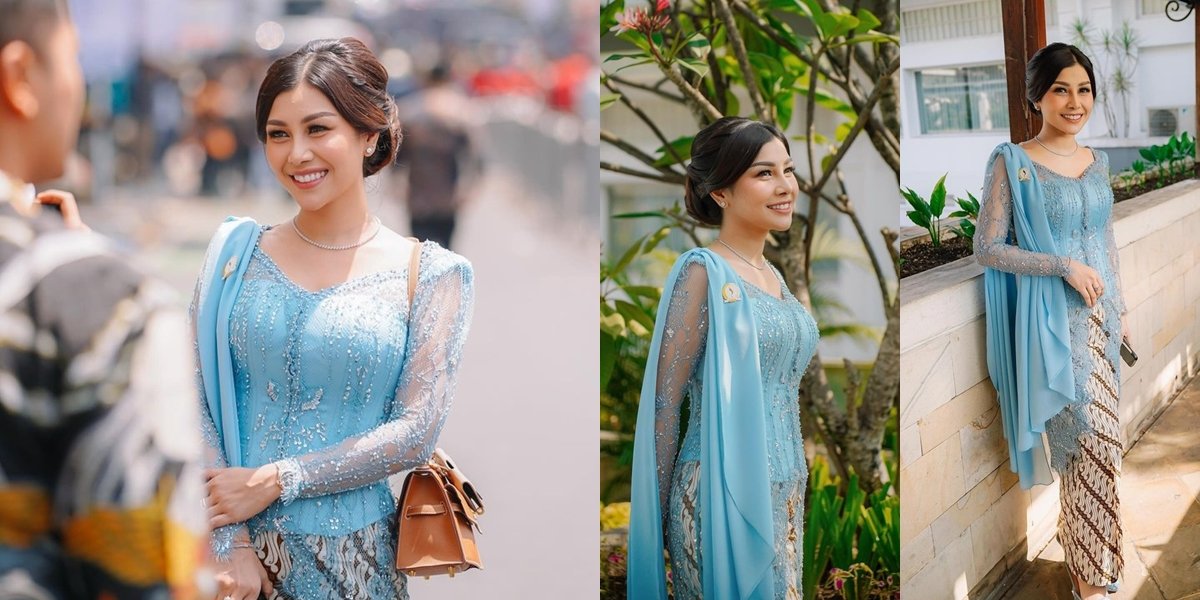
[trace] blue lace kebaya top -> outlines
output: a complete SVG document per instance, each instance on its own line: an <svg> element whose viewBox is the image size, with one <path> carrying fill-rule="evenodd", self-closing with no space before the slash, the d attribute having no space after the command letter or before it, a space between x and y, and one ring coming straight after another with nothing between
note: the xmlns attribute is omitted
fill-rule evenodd
<svg viewBox="0 0 1200 600"><path fill-rule="evenodd" d="M1115 367L1119 358L1121 318L1126 311L1119 275L1119 259L1111 223L1113 202L1107 154L1092 149L1093 161L1078 177L1065 176L1033 161L1018 144L1003 144L994 151L985 175L984 194L974 242L974 252L977 262L986 267L1021 276L1065 277L1068 273L1068 258L1096 269L1103 283L1104 291L1099 300L1103 310L1103 329L1110 334L1101 355ZM1089 420L1082 413L1090 396L1086 386L1094 369L1092 353L1087 351L1089 342L1087 323L1093 311L1087 307L1082 297L1063 280L1075 392L1073 403L1047 423L1051 467L1061 472L1079 450L1078 436L1090 430ZM1042 206L1057 253L1053 254L1032 251L1021 247L1014 232L1013 192L1005 157L1006 152L1033 166L1017 173L1018 182L1031 182L1041 190ZM1015 360L1027 360L1019 355Z"/></svg>
<svg viewBox="0 0 1200 600"><path fill-rule="evenodd" d="M420 246L419 281L409 307L407 268L374 273L316 291L307 290L292 282L260 247L255 247L229 321L242 467L278 463L283 496L246 524L227 526L214 534L214 546L220 553L238 529L248 524L253 537L270 530L297 544L289 553L292 563L301 558L305 536L322 536L329 542L365 528L385 524L395 512L395 501L385 478L428 461L452 402L457 370L472 313L473 279L469 263L462 257L428 241ZM211 416L204 404L204 432L217 466L228 465ZM379 539L381 569L396 570L382 558L390 556L388 534ZM302 586L287 586L306 599L326 596ZM302 565L292 565L293 576L303 579Z"/></svg>

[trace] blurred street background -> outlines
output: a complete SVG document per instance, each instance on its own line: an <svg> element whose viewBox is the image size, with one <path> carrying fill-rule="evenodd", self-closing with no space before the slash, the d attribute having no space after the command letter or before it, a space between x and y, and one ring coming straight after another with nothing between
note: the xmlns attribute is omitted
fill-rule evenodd
<svg viewBox="0 0 1200 600"><path fill-rule="evenodd" d="M268 64L311 39L352 35L367 43L390 71L390 89L400 106L419 94L431 69L445 68L452 86L466 98L462 118L470 130L482 176L460 211L451 247L474 263L477 305L453 409L439 444L455 457L488 502L479 541L486 569L455 577L412 581L413 598L574 598L596 596L596 447L598 340L593 323L599 247L597 0L260 0L71 0L88 87L88 102L78 150L63 180L43 187L75 192L86 223L114 239L179 291L181 304L188 300L209 238L225 215L249 215L264 223L283 223L295 208L267 167L253 129L254 95ZM392 168L367 181L371 205L386 225L406 235L409 231L404 169Z"/></svg>

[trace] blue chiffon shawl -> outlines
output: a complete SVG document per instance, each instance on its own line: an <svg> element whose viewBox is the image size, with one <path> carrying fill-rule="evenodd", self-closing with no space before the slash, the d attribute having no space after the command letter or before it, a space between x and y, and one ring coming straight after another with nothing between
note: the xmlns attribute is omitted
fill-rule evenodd
<svg viewBox="0 0 1200 600"><path fill-rule="evenodd" d="M991 268L984 268L988 371L998 395L1010 457L1010 467L1018 476L1022 488L1051 483L1053 479L1043 438L1048 420L1074 401L1075 382L1072 367L1065 283L1059 276L1017 275ZM1045 196L1036 178L1034 165L1026 154L1013 144L1003 144L994 151L989 161L988 174L998 156L1004 159L1012 200L1012 221L1020 247L1030 251L1056 255L1060 254L1045 212Z"/></svg>
<svg viewBox="0 0 1200 600"><path fill-rule="evenodd" d="M775 557L773 523L767 467L766 433L756 329L752 310L739 276L722 258L704 247L682 254L668 278L658 313L640 399L635 437L628 561L628 595L631 600L663 600L667 598L660 499L656 461L655 416L657 365L671 292L690 256L702 257L708 280L709 325L702 368L702 398L692 403L693 410L701 410L700 502L703 588L705 597L735 600L774 598L772 566ZM729 283L737 287L737 299L726 303L721 292Z"/></svg>
<svg viewBox="0 0 1200 600"><path fill-rule="evenodd" d="M223 445L226 461L230 467L242 466L242 459L233 372L233 363L229 338L229 317L242 284L244 274L261 230L253 219L229 217L218 229L211 242L207 253L208 259L202 271L195 320L196 334L204 397Z"/></svg>

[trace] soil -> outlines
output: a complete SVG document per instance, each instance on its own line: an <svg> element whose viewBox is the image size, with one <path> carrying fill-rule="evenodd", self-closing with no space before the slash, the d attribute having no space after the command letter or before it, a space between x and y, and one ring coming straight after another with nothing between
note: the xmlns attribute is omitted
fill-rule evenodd
<svg viewBox="0 0 1200 600"><path fill-rule="evenodd" d="M1152 179L1142 184L1120 189L1114 189L1114 202L1118 202L1139 196L1159 188L1192 178L1194 175L1190 170L1177 176L1168 178L1161 183L1157 183L1157 179Z"/></svg>
<svg viewBox="0 0 1200 600"><path fill-rule="evenodd" d="M916 274L973 254L970 239L959 237L943 239L941 246L935 247L927 242L918 243L900 251L901 264L900 269L901 278Z"/></svg>

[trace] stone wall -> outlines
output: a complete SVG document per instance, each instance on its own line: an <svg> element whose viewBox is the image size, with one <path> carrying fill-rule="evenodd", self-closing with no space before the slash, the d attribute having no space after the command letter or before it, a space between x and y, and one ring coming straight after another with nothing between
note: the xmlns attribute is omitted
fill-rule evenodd
<svg viewBox="0 0 1200 600"><path fill-rule="evenodd" d="M1058 511L1058 484L1022 490L1010 468L998 408L986 366L982 268L971 257L901 281L901 487L903 495L901 530L903 596L925 600L987 598L1008 570L1035 556L1053 537ZM1114 234L1119 251L1124 292L1128 307L1133 346L1141 358L1134 368L1122 364L1121 416L1127 449L1196 370L1200 333L1200 181L1186 181L1114 206Z"/></svg>

